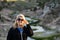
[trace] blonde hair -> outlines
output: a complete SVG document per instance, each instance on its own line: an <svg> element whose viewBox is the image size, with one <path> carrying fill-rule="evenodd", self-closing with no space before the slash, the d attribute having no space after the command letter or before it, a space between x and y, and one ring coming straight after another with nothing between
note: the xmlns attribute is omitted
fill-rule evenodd
<svg viewBox="0 0 60 40"><path fill-rule="evenodd" d="M22 16L22 20L23 18L25 21L25 16L22 14L18 14L16 17L16 19L14 23L13 24L13 28L17 28L18 25L16 21L19 16Z"/></svg>
<svg viewBox="0 0 60 40"><path fill-rule="evenodd" d="M19 16L18 14L16 18L19 18L17 17L22 16L25 21L25 16L23 14L19 14Z"/></svg>

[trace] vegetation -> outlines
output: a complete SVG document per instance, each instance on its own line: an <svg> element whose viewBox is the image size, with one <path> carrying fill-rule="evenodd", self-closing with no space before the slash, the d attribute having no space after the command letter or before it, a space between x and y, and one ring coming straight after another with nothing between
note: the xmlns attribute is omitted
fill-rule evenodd
<svg viewBox="0 0 60 40"><path fill-rule="evenodd" d="M54 38L60 37L60 33L56 34L52 34L49 36L46 35L45 37L40 36L40 37L33 36L32 38L33 38L37 40L56 40Z"/></svg>

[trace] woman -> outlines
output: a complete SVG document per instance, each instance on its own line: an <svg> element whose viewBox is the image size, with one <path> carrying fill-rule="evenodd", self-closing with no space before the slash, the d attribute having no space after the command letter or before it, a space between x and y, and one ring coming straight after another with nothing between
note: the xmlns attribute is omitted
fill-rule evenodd
<svg viewBox="0 0 60 40"><path fill-rule="evenodd" d="M30 38L33 34L33 32L31 28L29 23L28 22L25 18L23 14L19 14L19 16L18 14L14 23L13 27L11 27L9 31L7 36L7 40L27 40L28 35Z"/></svg>

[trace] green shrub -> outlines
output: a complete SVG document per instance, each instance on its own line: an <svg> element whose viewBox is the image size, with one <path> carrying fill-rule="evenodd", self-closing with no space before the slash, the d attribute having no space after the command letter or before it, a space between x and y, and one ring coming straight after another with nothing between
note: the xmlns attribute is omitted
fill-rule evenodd
<svg viewBox="0 0 60 40"><path fill-rule="evenodd" d="M1 7L0 5L0 12L3 8L2 5Z"/></svg>

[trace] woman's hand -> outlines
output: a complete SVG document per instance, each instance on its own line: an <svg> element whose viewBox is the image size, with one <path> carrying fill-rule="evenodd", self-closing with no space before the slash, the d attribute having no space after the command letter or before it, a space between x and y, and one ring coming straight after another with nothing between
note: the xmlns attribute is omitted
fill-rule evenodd
<svg viewBox="0 0 60 40"><path fill-rule="evenodd" d="M30 23L26 20L24 20L25 25L26 24L28 24Z"/></svg>

